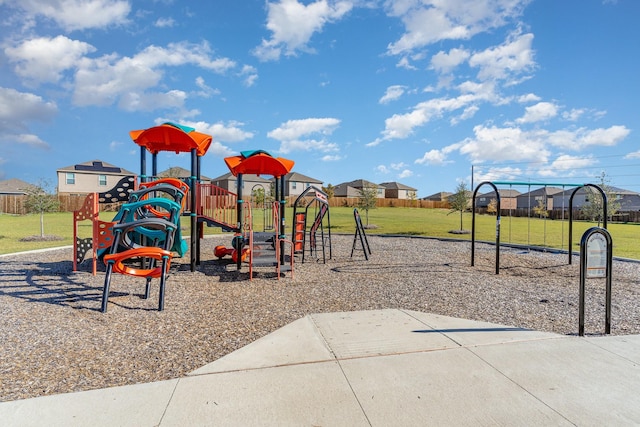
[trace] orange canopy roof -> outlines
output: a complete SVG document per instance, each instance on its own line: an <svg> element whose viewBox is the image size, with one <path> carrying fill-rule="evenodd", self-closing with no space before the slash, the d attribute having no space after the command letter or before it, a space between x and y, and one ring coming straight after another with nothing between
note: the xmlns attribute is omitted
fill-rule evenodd
<svg viewBox="0 0 640 427"><path fill-rule="evenodd" d="M156 154L161 151L188 152L195 148L198 156L204 156L212 142L212 136L198 132L191 128L170 123L164 123L164 124L143 130L135 130L130 132L130 136L135 143L145 148L153 154Z"/></svg>
<svg viewBox="0 0 640 427"><path fill-rule="evenodd" d="M254 151L252 152L244 152L239 156L228 157L224 159L228 167L233 175L244 174L269 175L276 177L283 176L290 172L294 165L294 161L280 157L276 158L263 151Z"/></svg>

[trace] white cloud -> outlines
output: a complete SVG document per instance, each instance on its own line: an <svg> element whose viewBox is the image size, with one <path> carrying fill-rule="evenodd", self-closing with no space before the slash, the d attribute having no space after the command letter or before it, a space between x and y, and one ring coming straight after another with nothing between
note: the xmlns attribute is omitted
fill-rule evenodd
<svg viewBox="0 0 640 427"><path fill-rule="evenodd" d="M216 140L234 143L243 141L254 137L254 133L243 130L244 123L235 121L232 121L225 124L223 123L217 123L210 126L207 130Z"/></svg>
<svg viewBox="0 0 640 427"><path fill-rule="evenodd" d="M495 181L508 180L512 181L517 179L522 176L522 171L520 168L506 167L492 167L485 171L479 168L474 171L474 179L479 182L490 181Z"/></svg>
<svg viewBox="0 0 640 427"><path fill-rule="evenodd" d="M181 105L180 100L184 101L183 91L152 92L146 91L159 85L163 79L163 67L175 67L187 65L194 65L213 72L222 74L236 65L234 61L227 58L211 58L211 50L206 42L198 45L183 43L173 43L165 47L149 46L133 57L119 57L113 54L94 59L85 58L79 62L76 75L73 102L78 106L97 105L111 105L121 98L120 106L129 110L138 105L145 109L150 108L155 104L155 108L176 107Z"/></svg>
<svg viewBox="0 0 640 427"><path fill-rule="evenodd" d="M397 68L403 68L409 70L417 70L418 68L410 63L408 57L405 56L400 59L396 65Z"/></svg>
<svg viewBox="0 0 640 427"><path fill-rule="evenodd" d="M630 129L620 125L615 125L608 128L587 129L583 127L573 130L562 130L548 133L547 138L550 144L557 147L570 150L577 151L590 147L597 146L613 146L626 138L631 133Z"/></svg>
<svg viewBox="0 0 640 427"><path fill-rule="evenodd" d="M527 34L515 34L509 37L507 41L499 46L487 49L481 52L473 54L469 60L470 66L479 68L478 77L481 80L492 80L513 79L513 76L531 71L535 66L534 56L532 48L533 34L529 33Z"/></svg>
<svg viewBox="0 0 640 427"><path fill-rule="evenodd" d="M340 119L330 118L307 118L309 119L291 120L284 123L279 127L271 131L266 135L277 140L290 140L297 139L310 134L318 133L326 135L330 135L337 127L340 123Z"/></svg>
<svg viewBox="0 0 640 427"><path fill-rule="evenodd" d="M23 132L29 129L29 122L46 122L52 119L56 114L58 109L55 103L43 100L40 96L29 93L21 92L11 88L6 88L0 87L0 135L13 134Z"/></svg>
<svg viewBox="0 0 640 427"><path fill-rule="evenodd" d="M410 169L405 169L400 173L398 174L398 178L401 179L407 178L412 176L414 175L413 171L409 170Z"/></svg>
<svg viewBox="0 0 640 427"><path fill-rule="evenodd" d="M640 159L640 150L637 151L629 153L625 156L623 157L626 159Z"/></svg>
<svg viewBox="0 0 640 427"><path fill-rule="evenodd" d="M570 130L563 130L552 132L542 129L527 131L517 127L500 127L479 125L474 128L474 137L468 138L458 143L448 146L441 150L445 154L454 150L458 150L460 154L468 156L473 163L494 162L519 162L546 163L552 153L551 148L559 148L576 151L595 146L612 146L623 140L631 132L625 126L613 126L609 128L588 130L583 128ZM425 163L441 161L445 156L437 150L433 150L415 162L420 163ZM565 155L564 161L575 158ZM581 161L585 161L586 157L580 157Z"/></svg>
<svg viewBox="0 0 640 427"><path fill-rule="evenodd" d="M467 120L471 118L479 111L479 107L475 105L473 105L464 109L462 113L457 117L453 117L450 121L451 125L455 125L462 121Z"/></svg>
<svg viewBox="0 0 640 427"><path fill-rule="evenodd" d="M577 121L580 117L584 115L586 111L585 109L576 109L574 108L567 112L563 112L562 116L565 120L572 121Z"/></svg>
<svg viewBox="0 0 640 427"><path fill-rule="evenodd" d="M95 47L87 43L76 40L72 40L64 36L60 35L54 38L40 37L27 40L13 47L7 47L4 51L10 62L16 64L14 69L17 75L33 83L56 82L62 79L62 73L67 70L75 68L85 54L96 51Z"/></svg>
<svg viewBox="0 0 640 427"><path fill-rule="evenodd" d="M392 85L387 88L385 94L380 98L379 103L382 104L386 104L392 101L399 99L405 92L407 86L397 85Z"/></svg>
<svg viewBox="0 0 640 427"><path fill-rule="evenodd" d="M280 141L280 152L287 153L293 151L314 151L329 152L338 151L338 144L327 142L324 138L316 139L311 137L314 135L326 136L331 135L340 123L340 119L330 118L309 118L298 120L290 120L284 123L279 127L269 132L266 136Z"/></svg>
<svg viewBox="0 0 640 427"><path fill-rule="evenodd" d="M104 28L109 26L127 23L127 17L131 9L130 1L110 0L22 0L16 4L29 15L26 19L34 17L43 17L51 20L67 31L80 30L94 28Z"/></svg>
<svg viewBox="0 0 640 427"><path fill-rule="evenodd" d="M436 98L417 104L411 112L403 114L395 114L391 117L385 120L385 130L382 132L383 136L367 146L374 146L385 140L408 138L413 132L414 128L419 127L424 125L434 118L439 118L445 113L468 107L472 103L482 100L487 100L493 95L489 94L464 94L454 98ZM472 110L467 113L472 113Z"/></svg>
<svg viewBox="0 0 640 427"><path fill-rule="evenodd" d="M468 59L470 55L469 51L461 48L454 48L447 53L443 51L440 51L432 57L430 67L440 73L449 73L453 69Z"/></svg>
<svg viewBox="0 0 640 427"><path fill-rule="evenodd" d="M545 146L545 138L536 131L526 132L516 127L499 128L494 126L488 127L480 125L474 127L474 137L465 139L460 146L460 153L469 156L473 163L488 161L546 161L551 153Z"/></svg>
<svg viewBox="0 0 640 427"><path fill-rule="evenodd" d="M445 164L447 159L447 155L444 151L440 150L432 149L424 154L422 158L415 160L415 163L419 164L436 165L440 165Z"/></svg>
<svg viewBox="0 0 640 427"><path fill-rule="evenodd" d="M170 28L174 26L176 21L172 18L158 18L154 24L156 27L161 28Z"/></svg>
<svg viewBox="0 0 640 427"><path fill-rule="evenodd" d="M563 154L558 156L552 163L545 167L540 168L537 172L540 176L546 177L563 176L567 177L576 174L576 169L588 167L597 163L597 160L590 156L584 157L571 156Z"/></svg>
<svg viewBox="0 0 640 427"><path fill-rule="evenodd" d="M400 18L405 26L405 32L398 41L388 45L388 53L395 55L414 50L441 40L456 40L469 39L474 35L487 30L500 27L508 21L519 17L530 0L475 0L471 2L466 0L405 0L401 1L393 0L387 0L385 4L388 15Z"/></svg>
<svg viewBox="0 0 640 427"><path fill-rule="evenodd" d="M197 92L197 95L205 98L209 98L213 95L220 95L220 90L211 87L207 85L203 77L199 76L195 80L196 86L201 90Z"/></svg>
<svg viewBox="0 0 640 427"><path fill-rule="evenodd" d="M250 87L254 85L258 78L258 73L256 68L252 66L248 65L244 65L240 71L239 75L244 78L244 84L246 87Z"/></svg>
<svg viewBox="0 0 640 427"><path fill-rule="evenodd" d="M166 108L181 109L184 105L187 95L185 92L177 90L172 90L165 92L147 92L143 93L137 92L126 92L119 98L118 107L125 111L152 111L161 108Z"/></svg>
<svg viewBox="0 0 640 427"><path fill-rule="evenodd" d="M324 155L321 160L325 162L329 162L338 161L342 159L342 157L338 155Z"/></svg>
<svg viewBox="0 0 640 427"><path fill-rule="evenodd" d="M532 93L527 93L529 94L523 95L518 97L517 101L520 103L524 103L535 102L539 101L542 99L540 97Z"/></svg>
<svg viewBox="0 0 640 427"><path fill-rule="evenodd" d="M529 123L543 121L552 118L556 116L558 112L558 105L548 102L540 102L534 105L526 107L524 116L516 120L517 123Z"/></svg>
<svg viewBox="0 0 640 427"><path fill-rule="evenodd" d="M378 172L383 174L387 174L390 173L389 169L384 165L379 165L374 169Z"/></svg>
<svg viewBox="0 0 640 427"><path fill-rule="evenodd" d="M277 2L267 2L268 16L266 25L272 34L269 40L262 40L262 44L254 49L254 55L263 61L278 60L282 54L289 56L296 55L299 51L308 52L314 51L307 45L314 34L321 31L326 24L339 20L352 9L353 5L351 1L318 0L306 5L295 0L281 0Z"/></svg>

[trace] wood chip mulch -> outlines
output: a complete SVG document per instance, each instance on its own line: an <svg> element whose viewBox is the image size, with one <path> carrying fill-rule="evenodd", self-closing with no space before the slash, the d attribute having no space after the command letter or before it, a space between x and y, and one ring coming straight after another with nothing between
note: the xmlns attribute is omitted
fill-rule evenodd
<svg viewBox="0 0 640 427"><path fill-rule="evenodd" d="M353 235L333 235L333 257L324 264L306 255L305 263L296 262L294 278L288 273L278 281L273 268L258 268L250 282L246 266L239 273L228 259L218 260L212 253L216 245L231 245L231 236L223 235L202 240L202 262L196 272L190 271L188 258L174 260L168 281L164 312L157 311L158 285L154 279L151 297L143 300L144 279L113 274L108 312L100 313L104 273L92 276L89 262L82 263L80 271L73 273L70 248L0 257L0 401L178 378L310 313L399 308L565 334L578 334L579 258L568 265L566 254L546 253L501 247L499 276L495 274L495 246L476 243L475 267L470 266L471 243L421 238L368 236L372 253L368 262L358 242L352 258ZM614 261L612 335L640 334L640 262ZM586 334L601 334L604 330L605 279L590 279L587 284Z"/></svg>

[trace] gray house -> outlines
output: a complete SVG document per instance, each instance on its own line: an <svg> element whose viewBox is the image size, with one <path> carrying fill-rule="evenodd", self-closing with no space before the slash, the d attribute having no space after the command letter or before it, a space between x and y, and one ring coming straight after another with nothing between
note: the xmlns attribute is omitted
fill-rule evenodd
<svg viewBox="0 0 640 427"><path fill-rule="evenodd" d="M167 169L158 173L158 178L168 178L166 177L178 178L186 181L188 179L191 177L191 171L184 168L178 166L174 166ZM202 183L206 184L211 182L211 178L201 175L200 179Z"/></svg>
<svg viewBox="0 0 640 427"><path fill-rule="evenodd" d="M265 195L271 195L271 181L255 174L242 174L242 188L244 197L250 197L253 191L259 188L263 189ZM238 193L237 182L237 177L230 172L215 178L211 179L211 184L217 186L233 193Z"/></svg>
<svg viewBox="0 0 640 427"><path fill-rule="evenodd" d="M361 192L363 188L371 189L375 189L377 198L385 198L385 187L362 179L356 180L339 184L334 187L334 197L356 198L361 196Z"/></svg>
<svg viewBox="0 0 640 427"><path fill-rule="evenodd" d="M640 193L616 187L609 186L607 190L610 196L613 194L615 198L620 204L620 211L640 211ZM594 193L590 187L583 187L577 191L573 198L573 209L580 209L584 204L588 202L591 197L601 197L598 193ZM553 210L568 210L570 197L576 188L572 188L553 196Z"/></svg>
<svg viewBox="0 0 640 427"><path fill-rule="evenodd" d="M11 179L0 181L0 195L23 195L27 194L27 190L35 186L19 179L14 178Z"/></svg>
<svg viewBox="0 0 640 427"><path fill-rule="evenodd" d="M443 202L448 201L448 198L454 193L448 192L438 192L426 197L423 197L421 200L433 201L438 202ZM471 198L472 194L473 193L469 191L468 193L468 197Z"/></svg>
<svg viewBox="0 0 640 427"><path fill-rule="evenodd" d="M289 196L296 197L300 195L305 190L311 186L321 189L323 184L323 181L313 178L304 175L296 172L290 172L284 176L285 185L284 196Z"/></svg>
<svg viewBox="0 0 640 427"><path fill-rule="evenodd" d="M542 205L547 210L552 210L554 205L553 202L553 196L562 192L562 189L555 187L542 187L526 193L521 194L516 197L518 209L532 209L540 205Z"/></svg>

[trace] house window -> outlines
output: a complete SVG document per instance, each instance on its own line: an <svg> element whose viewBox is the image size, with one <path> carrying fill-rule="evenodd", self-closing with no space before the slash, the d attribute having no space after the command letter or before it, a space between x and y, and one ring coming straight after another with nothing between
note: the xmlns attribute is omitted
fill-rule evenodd
<svg viewBox="0 0 640 427"><path fill-rule="evenodd" d="M297 182L293 181L295 182L291 182L291 188L295 190L296 188Z"/></svg>
<svg viewBox="0 0 640 427"><path fill-rule="evenodd" d="M75 183L75 173L66 173L66 184L69 185L74 185Z"/></svg>
<svg viewBox="0 0 640 427"><path fill-rule="evenodd" d="M98 185L101 186L106 186L107 184L107 176L105 175L99 175L98 178Z"/></svg>

